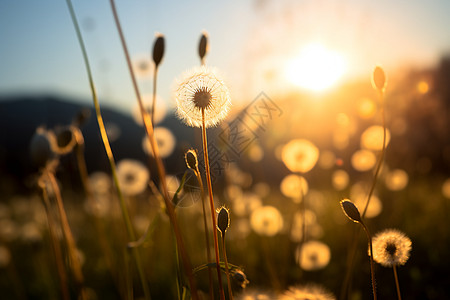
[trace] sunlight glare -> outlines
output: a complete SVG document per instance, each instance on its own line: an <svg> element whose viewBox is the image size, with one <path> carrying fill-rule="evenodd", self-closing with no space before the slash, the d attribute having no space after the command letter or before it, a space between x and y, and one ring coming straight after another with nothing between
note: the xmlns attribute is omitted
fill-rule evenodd
<svg viewBox="0 0 450 300"><path fill-rule="evenodd" d="M303 49L296 58L292 59L288 64L285 70L287 79L299 87L314 91L322 91L334 85L344 74L346 70L346 63L343 57L338 53L328 49L319 44L310 44Z"/></svg>

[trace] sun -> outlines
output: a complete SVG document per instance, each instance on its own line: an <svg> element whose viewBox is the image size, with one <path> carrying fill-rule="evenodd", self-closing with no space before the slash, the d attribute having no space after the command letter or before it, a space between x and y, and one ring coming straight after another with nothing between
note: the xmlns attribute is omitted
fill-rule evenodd
<svg viewBox="0 0 450 300"><path fill-rule="evenodd" d="M302 88L314 91L322 91L336 84L342 77L345 73L346 69L346 63L343 57L338 53L328 49L320 44L309 44L302 49L298 55L287 63L285 70L286 78L292 83Z"/></svg>

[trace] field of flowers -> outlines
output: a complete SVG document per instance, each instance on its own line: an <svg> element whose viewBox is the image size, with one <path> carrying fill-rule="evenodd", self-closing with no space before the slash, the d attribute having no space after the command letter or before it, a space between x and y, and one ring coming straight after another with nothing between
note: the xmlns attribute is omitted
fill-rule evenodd
<svg viewBox="0 0 450 300"><path fill-rule="evenodd" d="M29 154L36 173L26 180L29 189L0 201L0 299L353 299L448 299L449 250L450 144L448 137L448 95L437 94L437 84L413 76L392 82L381 66L367 71L367 80L343 87L315 102L300 94L280 95L260 94L244 108L233 109L230 91L217 70L207 65L209 38L206 32L201 33L198 46L199 66L179 76L174 92L175 111L167 110L158 100L156 89L159 69L164 67L165 36L155 36L152 52L154 94L143 100L136 77L140 75L129 55L116 10L111 3L137 100L135 121L146 131L140 146L147 160L128 158L116 160L110 142L122 140L105 126L82 35L69 0L68 5L83 56L92 93L93 108L73 116L73 120L53 128L39 126L29 143ZM90 169L85 156L90 146L85 140L85 123L94 118L104 151L94 154L108 160L107 171ZM174 116L193 133L188 137L172 131L163 121ZM76 168L67 168L68 159Z"/></svg>

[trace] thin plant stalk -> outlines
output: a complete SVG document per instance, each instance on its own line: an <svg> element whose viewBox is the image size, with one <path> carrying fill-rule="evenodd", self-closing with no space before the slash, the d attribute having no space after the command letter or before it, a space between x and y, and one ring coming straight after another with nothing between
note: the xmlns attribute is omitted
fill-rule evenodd
<svg viewBox="0 0 450 300"><path fill-rule="evenodd" d="M41 187L42 197L47 217L47 222L48 222L50 238L53 250L55 257L56 264L62 297L63 300L70 300L69 292L67 282L67 275L64 266L63 258L61 248L55 232L56 223L52 216L51 207L47 191L44 185Z"/></svg>
<svg viewBox="0 0 450 300"><path fill-rule="evenodd" d="M81 269L81 265L76 251L76 246L74 238L68 222L67 215L65 211L59 187L53 174L51 171L46 170L46 174L51 184L53 189L58 210L60 216L61 226L63 231L68 253L70 264L74 277L75 283L81 299L86 299L86 296L83 281L84 281L83 276Z"/></svg>
<svg viewBox="0 0 450 300"><path fill-rule="evenodd" d="M381 106L381 112L383 132L382 149L376 167L371 187L368 194L366 203L363 211L360 218L364 219L366 213L371 199L374 191L384 158L386 150L386 138L387 132L385 119L384 98L384 91L378 89L378 95L380 100ZM356 253L357 242L356 237L360 233L360 228L356 228L355 231L353 242L350 252L349 259L347 265L347 271L344 280L343 287L341 291L341 295L340 299L343 300L348 292L352 274L354 264L354 260Z"/></svg>
<svg viewBox="0 0 450 300"><path fill-rule="evenodd" d="M78 40L83 56L93 100L100 132L111 169L112 174L118 195L122 213L129 239L135 240L135 235L128 212L119 183L116 170L116 165L102 117L98 99L90 65L78 22L72 5L71 0L66 0L77 36ZM150 292L147 283L146 277L142 267L140 255L137 249L133 249L133 254L136 264L141 283L144 293L145 299L151 299Z"/></svg>
<svg viewBox="0 0 450 300"><path fill-rule="evenodd" d="M394 263L393 267L394 275L396 286L397 293L398 299L399 300L401 300L401 296L399 282L398 278L396 265Z"/></svg>
<svg viewBox="0 0 450 300"><path fill-rule="evenodd" d="M221 300L225 300L224 291L221 278L220 262L218 244L217 229L216 231L217 226L216 222L213 196L210 172L209 160L207 144L207 139L205 121L205 110L206 109L202 108L202 132L203 148L205 168L209 197L212 221L214 242L215 253L216 267L218 275L219 292Z"/></svg>
<svg viewBox="0 0 450 300"><path fill-rule="evenodd" d="M189 280L191 290L191 294L194 300L199 299L195 280L192 271L191 263L185 247L179 226L176 217L175 211L168 192L167 187L164 165L160 156L159 151L154 133L152 121L144 107L132 66L130 56L127 49L125 39L120 24L114 0L110 0L110 4L113 12L114 19L118 32L125 56L130 75L143 120L144 125L156 162L159 178L161 182L167 213L173 228L182 260L184 270Z"/></svg>
<svg viewBox="0 0 450 300"><path fill-rule="evenodd" d="M379 159L377 165L372 184L371 188L369 192L368 196L363 212L361 216L364 219L366 213L375 188L380 170L383 163L384 158L386 150L386 124L385 119L384 98L384 92L381 90L379 90L378 93L381 105L381 112L382 120L383 134L382 147Z"/></svg>
<svg viewBox="0 0 450 300"><path fill-rule="evenodd" d="M376 300L377 300L376 286L374 269L373 254L372 243L372 239L368 229L364 223L360 222L367 236L369 242L369 246L370 256L369 254L370 259L371 275L372 287L373 295L373 299Z"/></svg>
<svg viewBox="0 0 450 300"><path fill-rule="evenodd" d="M229 269L227 256L226 252L225 237L225 232L222 232L222 247L225 265L227 280L228 289L229 299L233 300L234 299L233 296L231 284L230 275Z"/></svg>
<svg viewBox="0 0 450 300"><path fill-rule="evenodd" d="M155 123L156 99L157 81L157 77L158 65L155 65L153 80L153 93L152 106L151 123L153 127Z"/></svg>
<svg viewBox="0 0 450 300"><path fill-rule="evenodd" d="M198 170L194 170L197 179L201 193L202 205L203 219L205 235L206 250L207 256L207 260L208 264L211 263L211 255L209 237L208 233L208 229L206 215L206 197L205 195L203 183L200 172ZM210 298L212 300L214 299L213 290L213 285L212 272L211 268L208 267L209 286L209 290Z"/></svg>

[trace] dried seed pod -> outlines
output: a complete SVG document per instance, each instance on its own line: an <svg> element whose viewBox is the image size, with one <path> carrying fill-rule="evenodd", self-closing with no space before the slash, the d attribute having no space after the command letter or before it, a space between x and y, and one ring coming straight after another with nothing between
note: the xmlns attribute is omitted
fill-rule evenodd
<svg viewBox="0 0 450 300"><path fill-rule="evenodd" d="M380 66L376 66L374 70L372 80L373 87L381 91L384 91L386 84L386 76L384 71Z"/></svg>
<svg viewBox="0 0 450 300"><path fill-rule="evenodd" d="M192 149L189 149L185 154L185 160L187 167L194 171L194 172L198 172L198 159L196 150Z"/></svg>
<svg viewBox="0 0 450 300"><path fill-rule="evenodd" d="M218 211L217 223L217 227L221 232L223 236L229 226L230 221L229 218L229 211L226 207L222 206Z"/></svg>
<svg viewBox="0 0 450 300"><path fill-rule="evenodd" d="M164 36L161 34L157 34L156 39L154 43L153 50L153 60L155 64L155 67L158 67L164 55L165 43Z"/></svg>
<svg viewBox="0 0 450 300"><path fill-rule="evenodd" d="M198 51L200 58L203 61L204 58L209 49L208 39L208 35L206 31L203 31L200 39Z"/></svg>
<svg viewBox="0 0 450 300"><path fill-rule="evenodd" d="M340 204L343 210L345 215L351 220L358 223L362 223L362 220L358 209L355 204L348 199L345 199L340 201Z"/></svg>

